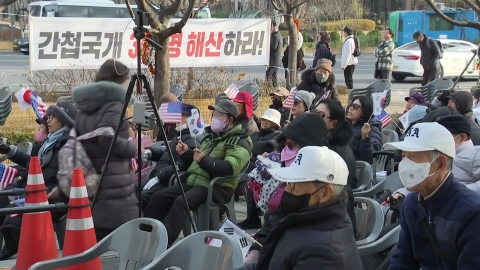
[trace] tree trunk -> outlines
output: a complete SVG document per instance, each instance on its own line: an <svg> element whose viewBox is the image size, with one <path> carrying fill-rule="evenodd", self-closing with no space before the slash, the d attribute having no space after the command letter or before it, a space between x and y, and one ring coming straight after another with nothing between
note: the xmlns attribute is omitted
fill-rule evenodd
<svg viewBox="0 0 480 270"><path fill-rule="evenodd" d="M288 64L288 69L289 69L287 81L287 89L291 89L297 85L297 49L298 51L297 44L297 29L292 16L284 16L285 20L289 33L289 41Z"/></svg>
<svg viewBox="0 0 480 270"><path fill-rule="evenodd" d="M155 39L163 48L163 50L157 51L155 53L155 66L156 68L154 82L154 90L155 102L159 107L160 103L160 97L164 94L169 92L170 84L169 86L170 78L170 69L169 48L168 40L161 40ZM154 39L157 34L153 34Z"/></svg>

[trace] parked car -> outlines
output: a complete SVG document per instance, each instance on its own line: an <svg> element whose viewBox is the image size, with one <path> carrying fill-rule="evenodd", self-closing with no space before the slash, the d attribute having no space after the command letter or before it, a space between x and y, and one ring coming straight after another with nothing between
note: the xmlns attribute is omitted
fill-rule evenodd
<svg viewBox="0 0 480 270"><path fill-rule="evenodd" d="M22 38L20 39L16 39L13 43L13 47L14 51L17 51L21 52L26 55L29 55L29 39L27 38Z"/></svg>
<svg viewBox="0 0 480 270"><path fill-rule="evenodd" d="M11 41L12 39L12 28L14 32L14 38L17 39L23 38L22 37L22 31L19 26L14 25L13 27L7 22L0 21L0 41Z"/></svg>
<svg viewBox="0 0 480 270"><path fill-rule="evenodd" d="M473 56L472 50L476 50L478 46L468 41L449 39L438 39L442 44L444 52L441 61L441 77L458 77ZM394 50L394 64L392 72L392 76L395 81L400 82L404 80L408 77L423 77L423 68L420 64L420 57L421 55L419 45L415 42L411 42L399 47ZM474 60L463 75L462 78L478 78L478 72L476 72Z"/></svg>

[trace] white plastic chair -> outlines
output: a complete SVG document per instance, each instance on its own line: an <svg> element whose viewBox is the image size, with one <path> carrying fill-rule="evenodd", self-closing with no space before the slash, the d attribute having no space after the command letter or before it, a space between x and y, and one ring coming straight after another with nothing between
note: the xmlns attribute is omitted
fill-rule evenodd
<svg viewBox="0 0 480 270"><path fill-rule="evenodd" d="M143 270L161 270L178 267L183 270L232 270L243 266L243 255L239 244L229 235L215 231L202 231L188 236L175 244L160 257L156 258L153 262L143 268ZM207 243L210 238L218 239L222 241L221 247L212 246Z"/></svg>
<svg viewBox="0 0 480 270"><path fill-rule="evenodd" d="M37 263L31 266L28 270L51 270L83 263L87 262L96 258L109 251L116 251L120 256L120 270L137 269L151 263L153 259L160 256L167 249L168 238L165 226L158 220L147 218L139 218L124 224L94 246L84 252L74 255Z"/></svg>

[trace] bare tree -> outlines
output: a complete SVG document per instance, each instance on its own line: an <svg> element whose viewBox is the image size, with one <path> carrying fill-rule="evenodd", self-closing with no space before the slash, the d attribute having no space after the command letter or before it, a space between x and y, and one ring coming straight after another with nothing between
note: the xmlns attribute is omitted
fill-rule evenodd
<svg viewBox="0 0 480 270"><path fill-rule="evenodd" d="M270 0L275 10L279 11L279 13L283 15L288 30L289 36L288 69L289 69L287 81L287 88L290 88L296 85L297 77L297 50L300 48L297 48L297 39L298 33L293 19L294 15L298 8L312 0L299 0L295 1L291 0Z"/></svg>
<svg viewBox="0 0 480 270"><path fill-rule="evenodd" d="M170 69L169 46L169 37L182 32L182 29L186 24L193 11L195 3L195 0L165 0L154 3L150 0L135 0L138 9L150 13L150 32L153 40L162 46L164 50L156 50L155 55L154 93L156 103L160 105L160 97L165 93L169 91L170 85ZM175 24L169 25L171 18L187 4L188 4L180 21ZM130 5L127 1L126 3L131 12ZM137 48L137 53L140 53L139 48ZM133 11L130 15L134 16Z"/></svg>
<svg viewBox="0 0 480 270"><path fill-rule="evenodd" d="M464 27L471 27L480 30L480 22L476 21L467 21L469 20L461 21L453 19L442 12L439 8L435 6L434 1L430 0L425 0L425 1L429 7L430 6L441 18L450 23L457 26ZM455 4L460 4L461 1L464 5L464 6L469 8L473 10L477 15L478 16L480 16L480 0L464 0L460 1L456 1L457 3Z"/></svg>
<svg viewBox="0 0 480 270"><path fill-rule="evenodd" d="M0 0L0 7L6 7L18 1L19 0Z"/></svg>

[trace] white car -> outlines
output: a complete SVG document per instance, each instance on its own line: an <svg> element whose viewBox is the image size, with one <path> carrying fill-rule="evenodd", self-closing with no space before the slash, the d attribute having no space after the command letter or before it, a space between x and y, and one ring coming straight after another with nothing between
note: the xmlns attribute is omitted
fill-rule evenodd
<svg viewBox="0 0 480 270"><path fill-rule="evenodd" d="M441 65L440 77L458 77L470 60L473 55L472 50L477 50L477 45L467 41L450 39L439 39L443 46L444 52L443 57L440 61ZM392 76L396 82L400 82L404 80L408 77L423 77L423 68L420 63L420 56L421 54L419 46L416 42L411 42L399 47L394 50L394 64L392 72ZM475 61L473 61L463 75L462 78L478 78L479 74L475 67Z"/></svg>

